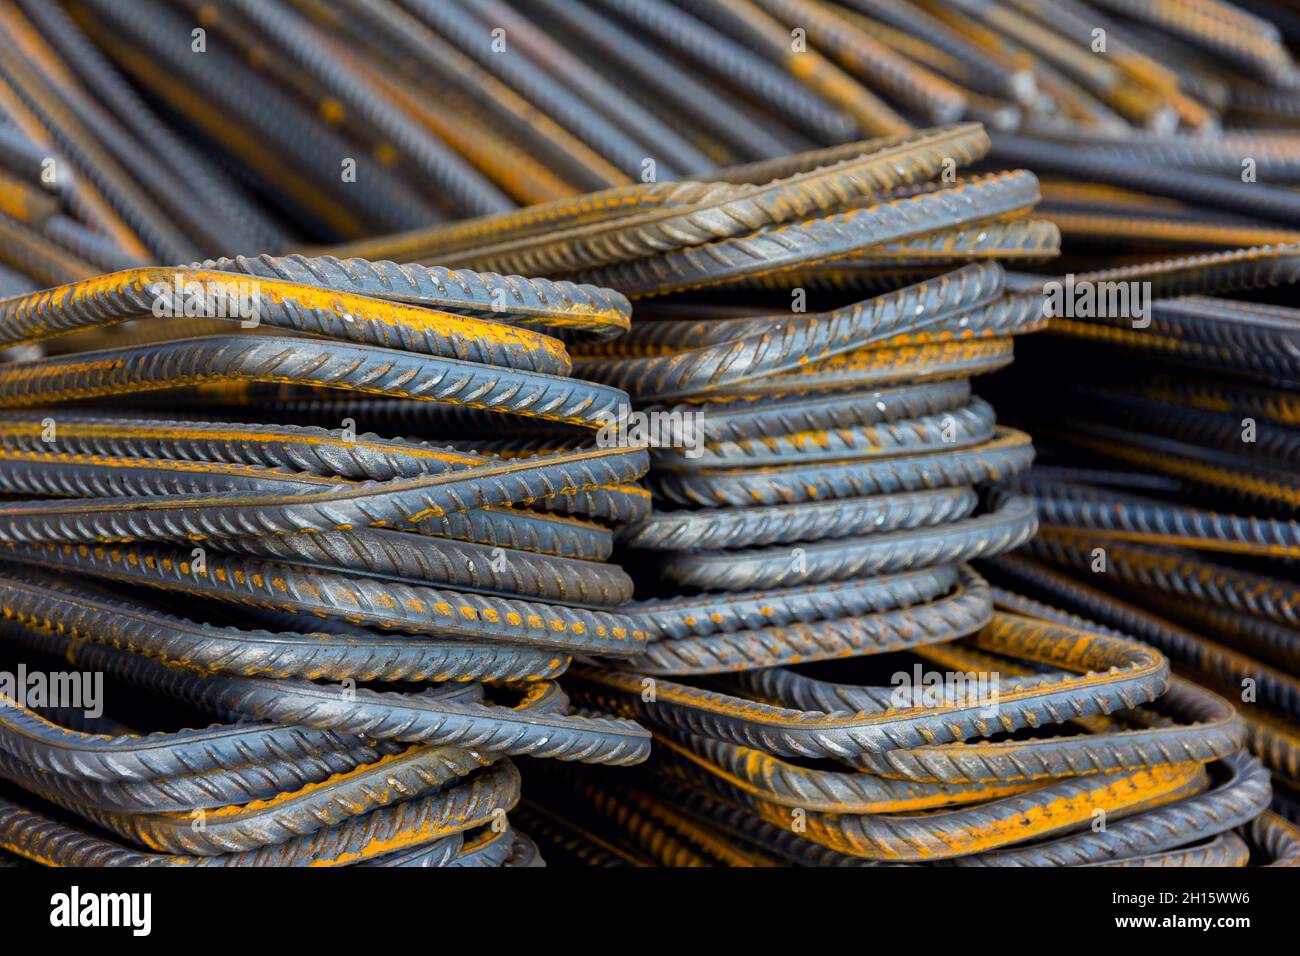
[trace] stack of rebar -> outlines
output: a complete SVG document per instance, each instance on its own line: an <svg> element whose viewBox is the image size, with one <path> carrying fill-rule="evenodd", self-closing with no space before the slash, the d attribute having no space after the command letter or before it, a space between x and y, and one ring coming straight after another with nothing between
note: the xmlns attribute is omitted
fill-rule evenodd
<svg viewBox="0 0 1300 956"><path fill-rule="evenodd" d="M711 178L718 167L967 119L996 130L996 163L1152 191L1204 189L1214 209L1250 208L1277 228L1295 215L1295 199L1273 176L1294 169L1297 69L1286 45L1300 35L1300 14L1279 0L1249 0L1258 14L1218 0L1125 3L1056 0L532 0L6 0L0 6L0 258L6 283L58 284L116 268L238 254L280 253L300 244L344 241L640 183ZM1176 239L1189 228L1175 216L1123 224L1130 238ZM1237 167L1243 154L1259 163L1255 190L1205 177L1203 168ZM1071 230L1100 229L1091 206L1062 224Z"/></svg>
<svg viewBox="0 0 1300 956"><path fill-rule="evenodd" d="M1245 729L1230 703L1187 682L1170 683L1166 658L1139 642L1010 594L996 595L966 562L1014 549L1034 533L1035 517L1025 498L995 487L1027 469L1031 450L1021 434L996 427L990 406L970 394L969 377L1005 366L1010 336L1044 323L1040 292L1007 292L997 264L951 265L982 256L961 241L974 232L1037 231L1018 173L917 188L946 154L976 160L984 150L982 132L955 127L879 141L875 152L820 169L783 164L794 175L685 207L610 217L547 237L497 238L494 252L462 252L470 263L503 267L527 263L609 284L635 298L634 322L626 335L577 350L579 373L627 389L636 413L678 429L653 455L649 482L656 510L619 531L623 560L651 596L628 607L653 640L645 654L615 667L577 667L568 682L581 703L632 717L656 730L656 757L637 775L539 773L526 813L559 859L578 862L742 865L949 862L977 865L1244 863L1254 842L1280 829L1279 860L1295 859L1300 844L1285 823L1266 817L1269 776L1243 749ZM858 273L895 260L893 247L856 237L908 220L951 227L927 242L938 277L827 310L773 312L827 249L808 251L807 234L833 235ZM513 456L560 449L555 436L475 445ZM838 301L857 289L851 274L827 282ZM882 177L885 201L872 205L866 185ZM976 224L947 217L962 208Z"/></svg>
<svg viewBox="0 0 1300 956"><path fill-rule="evenodd" d="M1274 775L1274 809L1294 822L1300 818L1300 622L1292 609L1298 594L1294 563L1300 541L1296 470L1299 311L1293 306L1300 269L1300 147L1295 120L1300 99L1288 47L1300 39L1300 21L1288 4L1249 4L1249 11L1223 3L1129 4L1127 18L1166 31L1157 38L1180 82L1217 104L1223 130L1053 130L1038 140L1002 138L994 151L1002 159L1027 163L1045 178L1042 214L1062 228L1063 255L1050 276L1015 276L1017 288L1041 290L1055 315L1014 374L996 384L995 396L1033 396L1013 404L1015 422L1033 433L1042 464L1013 484L1037 503L1043 529L1023 553L993 561L984 569L998 580L1151 644L1169 656L1177 672L1233 701L1246 723L1249 745Z"/></svg>
<svg viewBox="0 0 1300 956"><path fill-rule="evenodd" d="M1300 269L1300 10L1285 0L264 0L0 0L0 701L0 861L134 865L824 865L1256 865L1300 863L1300 730L1295 599L1296 316L1286 297ZM106 681L103 712L55 692Z"/></svg>
<svg viewBox="0 0 1300 956"><path fill-rule="evenodd" d="M1179 672L1237 702L1253 749L1274 773L1276 809L1293 820L1300 818L1300 639L1294 559L1300 554L1297 514L1295 390L1300 383L1296 361L1300 312L1285 303L1300 264L1300 246L1283 246L1214 253L1072 277L1077 288L1107 284L1148 289L1152 301L1142 317L1121 309L1051 320L1051 336L1032 357L1033 365L998 388L1036 396L1016 416L1045 450L1046 464L1017 479L1013 487L1034 499L1043 527L1026 552L993 562L997 578L1153 645L1168 655Z"/></svg>
<svg viewBox="0 0 1300 956"><path fill-rule="evenodd" d="M627 397L616 389L573 378L564 345L541 329L605 335L627 324L627 301L591 286L357 261L265 258L129 271L0 302L4 340L17 345L62 335L66 353L0 367L0 488L15 498L0 506L5 655L16 659L0 712L0 777L26 793L0 804L0 844L27 858L55 864L376 865L474 865L529 862L536 848L507 824L520 785L511 754L623 765L645 759L649 735L633 723L574 714L555 681L575 653L636 655L647 637L617 605L631 596L631 581L608 557L612 533L600 523L644 514L644 450L594 447L510 463L402 437L379 437L338 419L336 428L272 424L262 409L270 394L363 395L374 407L400 406L427 417L457 405L590 429ZM250 284L256 311L207 320L217 325L257 319L257 329L123 346L99 348L108 327L165 303L182 316L139 319L136 324L188 322L182 307L221 304L238 283ZM70 705L13 674L60 674L68 664L112 681L108 710L66 718ZM98 826L104 835L81 833L46 805ZM225 405L213 422L185 413Z"/></svg>

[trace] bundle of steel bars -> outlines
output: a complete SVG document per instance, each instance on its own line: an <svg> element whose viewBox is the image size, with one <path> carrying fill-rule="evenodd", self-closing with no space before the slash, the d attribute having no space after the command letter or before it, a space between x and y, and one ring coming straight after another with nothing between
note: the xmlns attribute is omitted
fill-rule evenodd
<svg viewBox="0 0 1300 956"><path fill-rule="evenodd" d="M624 765L646 758L648 737L636 723L575 715L555 681L574 653L635 654L647 637L617 605L631 595L631 581L607 558L611 533L597 522L644 513L644 449L593 448L513 462L354 429L279 425L261 410L267 391L350 394L422 409L461 406L589 427L627 397L616 389L573 378L563 345L540 328L601 335L627 322L627 300L592 286L392 265L267 257L182 268L129 270L0 302L6 342L91 335L82 348L0 369L0 457L8 500L0 509L6 649L33 673L32 652L57 672L59 659L114 681L104 694L176 698L187 717L134 706L139 723L82 710L89 720L64 726L46 710L70 707L20 678L7 688L0 716L0 778L149 852L83 833L15 803L3 803L3 846L31 858L57 863L472 865L530 860L534 847L507 825L520 786L512 754ZM106 327L149 312L151 304L211 306L240 283L251 284L260 334L213 334L101 349ZM207 422L186 410L233 403L230 413ZM207 321L240 329L236 312ZM510 305L492 312L497 292L509 293Z"/></svg>
<svg viewBox="0 0 1300 956"><path fill-rule="evenodd" d="M0 863L243 866L1300 865L1300 735L1296 603L1296 314L1287 295L1300 271L1300 8L1276 0L127 0L0 0Z"/></svg>

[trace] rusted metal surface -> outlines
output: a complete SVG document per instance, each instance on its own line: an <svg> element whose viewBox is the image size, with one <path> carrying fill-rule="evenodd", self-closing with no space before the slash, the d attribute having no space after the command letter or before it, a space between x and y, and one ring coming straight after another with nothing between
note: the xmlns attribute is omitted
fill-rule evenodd
<svg viewBox="0 0 1300 956"><path fill-rule="evenodd" d="M139 700L99 716L15 701L0 714L0 861L93 865L531 867L543 861L612 866L1295 865L1300 782L1296 596L1297 314L1287 296L1300 274L1300 147L1295 24L1217 0L704 0L0 0L0 662L104 673ZM1140 312L1052 307L1048 282L1133 292Z"/></svg>
<svg viewBox="0 0 1300 956"><path fill-rule="evenodd" d="M990 157L1029 166L1041 177L1043 201L1034 214L1061 227L1062 258L1009 276L1008 286L1053 302L1047 335L1035 338L1020 362L993 382L987 397L1033 437L1039 460L1007 487L1035 500L1041 531L1020 553L978 564L1020 613L1073 612L1075 624L1112 629L1161 649L1178 673L1231 701L1245 727L1245 741L1271 777L1274 810L1295 819L1297 811L1297 623L1289 610L1296 587L1295 393L1297 386L1295 188L1295 21L1217 2L1043 4L1017 0L1003 4L959 3L936 15L966 38L992 40L967 17L1049 60L1085 94L1069 122L1027 110L1018 129L993 132ZM1266 864L1274 854L1254 830L1285 834L1260 817L1231 840L1219 836L1196 852L1171 849L1134 856L1139 865L1197 865L1202 859ZM1153 816L1150 823L1193 834L1208 821L1240 817L1231 794L1250 794L1257 772L1240 770L1219 788ZM1043 853L1000 851L989 859L1006 863L1090 863L1101 850L1097 840L1068 838L1043 844ZM1072 37L1081 51L1103 31L1107 53L1087 65L1037 31L1041 26ZM1130 94L1134 83L1148 91L1145 113ZM1022 12L1029 22L1012 24L1005 7ZM1102 295L1085 304L1074 292ZM1110 292L1141 296L1121 303Z"/></svg>
<svg viewBox="0 0 1300 956"><path fill-rule="evenodd" d="M1201 798L1211 782L1203 767L1240 767L1241 783L1211 797L1235 808L1160 843L1123 830L1078 861L1150 858L1245 823L1267 804L1268 784L1261 765L1241 755L1248 729L1228 702L1188 684L1168 693L1167 659L1134 639L1103 636L1084 621L1056 624L995 607L993 592L964 562L1015 548L1034 534L1034 510L1011 489L972 496L969 486L1001 480L1010 489L1032 456L1024 436L995 426L992 408L971 396L965 379L987 365L932 366L925 348L972 345L1044 327L1041 301L1021 291L1008 291L999 265L969 265L867 300L803 316L762 301L735 316L694 319L678 285L644 286L640 261L588 272L638 296L627 335L578 350L577 372L624 388L643 408L702 413L696 448L655 448L649 480L656 510L619 534L641 584L658 594L631 605L654 638L645 654L613 667L576 669L568 683L582 703L632 717L655 728L657 755L636 780L555 773L546 807L559 814L573 799L600 822L554 832L571 857L590 864L610 858L675 865L772 865L781 863L985 861L1019 843L1057 835L1102 813L1153 815ZM954 692L927 703L895 703L892 687L813 678L818 661L851 675L850 660L879 655L914 655L931 667L999 675L997 704ZM1085 724L1088 734L1021 741L1017 732L1058 722ZM727 265L703 234L678 254L717 270ZM772 272L801 265L785 253L752 252L753 268ZM637 317L669 292L677 293L663 319ZM853 199L867 219L899 201L881 194L879 204ZM967 186L917 192L941 204ZM858 269L883 260L870 245L857 254ZM982 211L991 218L1022 208L991 201ZM1245 861L1234 834L1221 855ZM882 353L892 374L876 389ZM1008 743L971 743L996 734L1013 734ZM782 831L812 849L793 853ZM599 227L617 237L617 218ZM724 286L745 276L716 275Z"/></svg>
<svg viewBox="0 0 1300 956"><path fill-rule="evenodd" d="M632 581L607 559L610 533L599 521L644 518L649 496L635 484L649 464L643 448L595 447L513 460L404 438L380 438L341 421L335 428L187 421L178 407L203 407L203 384L232 378L443 404L462 394L470 405L595 429L625 393L574 378L565 345L550 333L601 338L627 325L629 308L621 294L591 286L386 264L269 258L210 262L199 267L138 269L4 300L7 346L68 339L61 355L8 364L14 404L41 408L7 417L2 485L18 499L4 558L5 652L107 675L159 700L178 699L207 729L160 733L62 725L38 707L7 699L0 725L0 776L41 801L34 807L7 806L4 846L27 860L64 865L531 865L541 859L529 839L508 829L520 785L509 754L627 765L646 759L650 735L632 721L573 713L557 683L574 654L634 655L649 639L634 616L616 608L631 596ZM245 331L232 313L219 334L143 347L95 350L118 322L152 323L159 286L215 296L221 283L255 283L258 324L291 336ZM171 389L170 408L122 415L123 405L154 388ZM57 805L113 837L89 836L43 815L42 803ZM88 412L59 404L74 395L114 396L114 403ZM223 613L185 605L185 600L216 601Z"/></svg>

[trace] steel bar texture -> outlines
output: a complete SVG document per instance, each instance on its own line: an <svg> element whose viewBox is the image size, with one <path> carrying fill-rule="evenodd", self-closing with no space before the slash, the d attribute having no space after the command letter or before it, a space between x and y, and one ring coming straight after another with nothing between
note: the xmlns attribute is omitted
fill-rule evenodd
<svg viewBox="0 0 1300 956"><path fill-rule="evenodd" d="M166 341L145 349L75 348L4 368L15 375L15 406L41 405L37 419L15 413L4 482L16 508L55 509L33 519L44 531L16 531L4 560L6 654L21 647L191 709L198 729L168 732L60 724L45 701L28 702L25 688L6 687L0 776L41 802L20 810L5 845L26 858L62 865L521 865L541 857L505 816L520 794L511 754L626 765L646 759L650 735L632 721L573 713L557 683L574 654L636 655L649 639L636 617L616 608L631 596L632 582L597 543L576 555L570 526L609 536L602 523L645 516L650 501L637 482L650 463L645 449L594 446L591 432L624 393L573 378L565 344L551 333L601 337L628 324L628 300L610 289L457 271L270 256L195 267L138 269L4 300L12 344L106 332L120 322L166 323L153 306L191 295L212 303L226 283L252 283L257 323L290 335L262 335L228 314L228 334ZM246 380L509 411L571 424L583 449L516 459L340 428L188 422L183 415L117 415L133 396L168 389L176 408L203 405L207 382ZM105 837L46 827L40 803L75 814ZM88 417L62 404L78 389L119 398ZM28 550L62 526L79 544L74 550ZM44 438L23 427L53 421ZM56 516L60 503L76 503L76 515ZM551 530L520 534L519 522Z"/></svg>
<svg viewBox="0 0 1300 956"><path fill-rule="evenodd" d="M564 866L1287 866L1300 864L1300 326L1293 293L1300 276L1300 20L1275 0L197 0L0 0L0 865L513 867Z"/></svg>

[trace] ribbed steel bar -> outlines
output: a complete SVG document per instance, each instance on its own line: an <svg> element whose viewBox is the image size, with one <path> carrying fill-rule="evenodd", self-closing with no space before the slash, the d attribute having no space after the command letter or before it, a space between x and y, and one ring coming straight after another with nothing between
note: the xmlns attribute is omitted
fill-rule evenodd
<svg viewBox="0 0 1300 956"><path fill-rule="evenodd" d="M1295 834L1265 812L1273 776L1278 812L1294 813L1300 786L1297 431L1297 169L1295 24L1267 3L985 0L375 0L0 0L0 560L0 664L111 678L105 714L15 700L0 716L0 853L55 864L533 867L545 852L571 863L702 866L988 864L1155 866L1288 863Z"/></svg>

